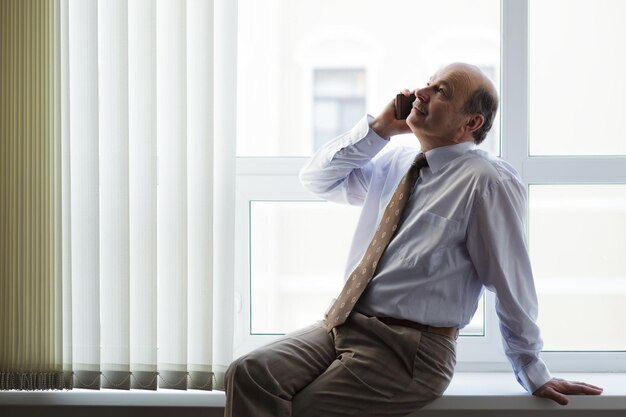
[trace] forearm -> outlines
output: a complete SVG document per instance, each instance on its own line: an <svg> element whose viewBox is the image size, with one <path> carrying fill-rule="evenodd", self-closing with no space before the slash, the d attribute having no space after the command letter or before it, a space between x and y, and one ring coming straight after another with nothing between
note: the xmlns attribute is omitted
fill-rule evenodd
<svg viewBox="0 0 626 417"><path fill-rule="evenodd" d="M359 204L365 197L373 168L371 161L387 143L374 131L370 129L369 124L374 118L369 116L364 118L350 131L330 141L314 154L300 172L300 181L305 188L316 195L328 200L353 204Z"/></svg>

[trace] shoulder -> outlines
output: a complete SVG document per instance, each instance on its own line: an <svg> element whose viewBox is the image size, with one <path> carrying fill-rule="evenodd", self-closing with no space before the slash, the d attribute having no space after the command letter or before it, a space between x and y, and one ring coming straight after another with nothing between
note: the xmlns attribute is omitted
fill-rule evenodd
<svg viewBox="0 0 626 417"><path fill-rule="evenodd" d="M464 154L459 160L460 169L462 170L467 178L473 185L475 196L481 199L491 195L495 192L498 194L517 195L522 196L526 194L526 187L522 180L520 175L516 169L508 162L492 154L481 149L474 149Z"/></svg>
<svg viewBox="0 0 626 417"><path fill-rule="evenodd" d="M507 182L509 181L522 183L521 177L517 170L508 162L488 152L481 149L473 149L465 154L459 161L468 174L476 178L490 183L495 182Z"/></svg>

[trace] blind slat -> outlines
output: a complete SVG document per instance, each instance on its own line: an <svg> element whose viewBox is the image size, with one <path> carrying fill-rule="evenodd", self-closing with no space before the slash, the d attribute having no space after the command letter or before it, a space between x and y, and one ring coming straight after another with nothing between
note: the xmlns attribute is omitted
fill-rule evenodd
<svg viewBox="0 0 626 417"><path fill-rule="evenodd" d="M68 58L70 79L69 84L69 111L71 207L71 291L72 342L73 346L72 357L74 371L100 372L100 284L99 167L98 72L98 18L97 1L93 0L70 2L69 13L69 45ZM88 388L97 388L83 379L76 378L77 386Z"/></svg>
<svg viewBox="0 0 626 417"><path fill-rule="evenodd" d="M132 302L130 308L130 330L131 338L130 365L133 372L141 372L140 376L132 381L138 387L156 388L156 380L149 376L157 371L157 238L156 119L156 4L154 0L139 0L129 2L128 17L129 24L128 41L129 89L129 157L130 161L129 174L130 233L129 237L130 249L130 295Z"/></svg>
<svg viewBox="0 0 626 417"><path fill-rule="evenodd" d="M212 314L213 284L212 276L213 268L213 249L212 228L213 208L212 199L213 151L212 147L213 125L213 72L212 68L213 56L212 44L205 40L213 38L212 26L206 24L207 20L212 21L213 17L212 3L204 0L187 0L187 51L195 51L187 54L187 83L194 88L188 88L187 100L188 146L187 152L188 164L187 176L188 194L189 290L189 316L188 353L189 370L197 376L192 378L192 386L197 389L204 387L210 389L212 380L201 377L213 370L205 365L211 363L213 354Z"/></svg>
<svg viewBox="0 0 626 417"><path fill-rule="evenodd" d="M123 375L130 371L129 286L130 277L129 240L129 173L128 80L128 0L109 0L98 2L99 119L100 215L100 303L107 313L101 315L101 359L103 371L114 371ZM121 387L119 375L104 380L104 387L110 387L108 382L116 388ZM126 380L123 387L130 387Z"/></svg>
<svg viewBox="0 0 626 417"><path fill-rule="evenodd" d="M157 3L156 16L157 74L156 80L158 173L157 180L157 230L158 318L159 371L187 372L187 296L188 283L187 167L187 128L186 35L185 3L177 0L166 0Z"/></svg>

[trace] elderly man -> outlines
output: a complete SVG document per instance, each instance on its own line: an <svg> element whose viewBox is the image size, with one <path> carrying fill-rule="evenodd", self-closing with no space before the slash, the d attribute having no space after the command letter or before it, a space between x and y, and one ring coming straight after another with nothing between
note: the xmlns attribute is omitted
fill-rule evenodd
<svg viewBox="0 0 626 417"><path fill-rule="evenodd" d="M602 389L587 384L553 379L539 355L543 343L536 323L537 303L526 243L526 189L515 170L509 164L476 148L490 129L499 103L493 83L475 66L457 63L439 70L422 89L414 91L416 98L407 120L396 120L394 100L376 117L367 116L349 132L329 142L312 157L299 176L308 190L331 201L363 206L349 256L345 288L328 309L324 321L288 336L233 362L228 371L226 416L251 417L405 416L441 396L454 374L457 330L469 324L485 287L495 293L505 352L521 385L530 393L566 404L566 394L600 394ZM381 153L393 135L411 132L417 137L422 149L397 147Z"/></svg>

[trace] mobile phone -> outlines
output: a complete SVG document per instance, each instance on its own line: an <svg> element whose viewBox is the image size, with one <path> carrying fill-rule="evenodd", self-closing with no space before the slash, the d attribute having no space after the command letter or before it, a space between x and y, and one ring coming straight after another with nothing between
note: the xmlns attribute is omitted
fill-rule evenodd
<svg viewBox="0 0 626 417"><path fill-rule="evenodd" d="M397 94L395 101L395 118L399 120L403 120L407 118L411 111L413 103L416 99L416 95L412 94L408 97L403 94Z"/></svg>

